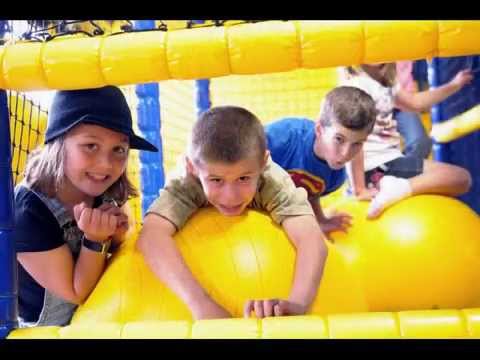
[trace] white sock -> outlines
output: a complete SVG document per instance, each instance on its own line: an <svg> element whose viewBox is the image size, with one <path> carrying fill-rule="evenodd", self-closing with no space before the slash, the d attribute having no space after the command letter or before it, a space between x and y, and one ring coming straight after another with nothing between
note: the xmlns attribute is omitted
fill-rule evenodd
<svg viewBox="0 0 480 360"><path fill-rule="evenodd" d="M367 218L374 218L380 215L384 209L399 201L412 195L412 191L410 183L408 179L391 176L383 176L379 183L380 190L372 200L368 211Z"/></svg>

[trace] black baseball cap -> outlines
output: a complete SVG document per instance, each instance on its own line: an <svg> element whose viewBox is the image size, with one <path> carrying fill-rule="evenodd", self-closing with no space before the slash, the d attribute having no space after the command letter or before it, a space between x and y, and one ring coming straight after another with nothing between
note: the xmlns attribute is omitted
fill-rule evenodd
<svg viewBox="0 0 480 360"><path fill-rule="evenodd" d="M75 126L81 123L85 123L97 125L122 133L129 137L130 148L135 149L157 152L158 150L154 145L135 134L132 127L132 119L130 109L122 92L118 87L112 86L107 86L99 88L76 90L66 90L58 91L55 95L48 114L48 123L45 138L45 144L64 134Z"/></svg>

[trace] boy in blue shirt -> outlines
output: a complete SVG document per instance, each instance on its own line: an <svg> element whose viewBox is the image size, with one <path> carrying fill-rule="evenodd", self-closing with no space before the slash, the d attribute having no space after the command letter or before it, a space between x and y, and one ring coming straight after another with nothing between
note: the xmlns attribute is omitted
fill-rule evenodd
<svg viewBox="0 0 480 360"><path fill-rule="evenodd" d="M308 197L322 230L327 233L337 230L346 231L351 222L351 215L344 213L334 213L327 217L323 212L320 203L320 198L338 189L346 180L345 166L361 149L363 144L372 130L376 119L375 103L369 94L358 88L345 86L332 89L326 96L320 112L319 118L315 122L305 118L289 117L268 124L265 128L268 146L272 159L289 173L296 186L305 188L308 193Z"/></svg>

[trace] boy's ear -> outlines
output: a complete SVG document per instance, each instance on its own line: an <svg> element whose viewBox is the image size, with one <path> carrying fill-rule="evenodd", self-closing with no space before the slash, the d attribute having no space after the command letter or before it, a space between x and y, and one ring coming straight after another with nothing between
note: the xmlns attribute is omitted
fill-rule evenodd
<svg viewBox="0 0 480 360"><path fill-rule="evenodd" d="M323 128L319 120L318 119L315 123L315 133L316 137L320 137L323 133Z"/></svg>
<svg viewBox="0 0 480 360"><path fill-rule="evenodd" d="M196 168L193 163L191 159L187 156L186 157L186 162L187 172L192 175L197 176L197 172Z"/></svg>
<svg viewBox="0 0 480 360"><path fill-rule="evenodd" d="M270 151L268 150L266 150L264 156L262 165L262 169L263 167L264 169L267 164L268 160L270 156Z"/></svg>

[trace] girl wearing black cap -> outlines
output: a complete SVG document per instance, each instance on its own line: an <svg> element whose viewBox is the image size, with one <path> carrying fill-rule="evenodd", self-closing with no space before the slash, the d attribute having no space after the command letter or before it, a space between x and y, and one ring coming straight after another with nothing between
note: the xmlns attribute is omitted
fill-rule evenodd
<svg viewBox="0 0 480 360"><path fill-rule="evenodd" d="M128 218L119 206L138 193L126 177L128 152L130 148L157 151L156 147L134 134L130 111L122 92L116 87L108 86L103 88L57 92L50 109L45 143L43 147L32 152L26 167L24 180L15 187L15 238L18 268L19 321L21 326L50 325L62 326L68 324L78 304L82 303L92 291L104 270L108 252L111 241L118 244L128 228Z"/></svg>

